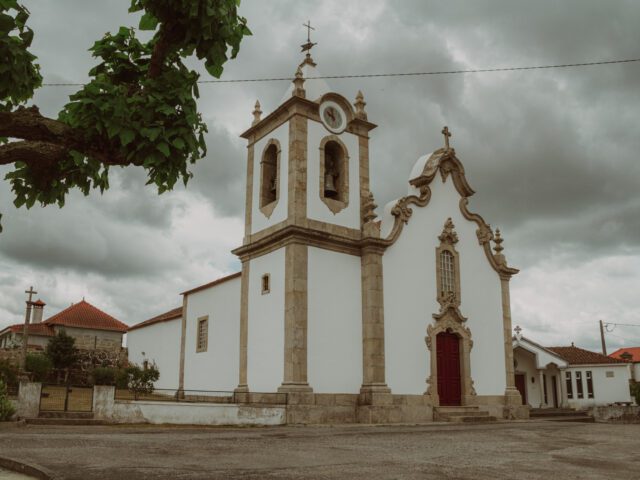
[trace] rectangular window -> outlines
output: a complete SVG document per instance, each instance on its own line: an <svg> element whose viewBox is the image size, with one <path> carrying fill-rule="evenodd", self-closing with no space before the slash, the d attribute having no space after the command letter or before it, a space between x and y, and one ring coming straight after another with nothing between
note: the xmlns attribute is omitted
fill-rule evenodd
<svg viewBox="0 0 640 480"><path fill-rule="evenodd" d="M587 387L588 398L592 399L594 396L593 384L592 373L591 371L587 371L586 373Z"/></svg>
<svg viewBox="0 0 640 480"><path fill-rule="evenodd" d="M572 375L570 371L566 372L566 382L567 398L569 399L573 399Z"/></svg>
<svg viewBox="0 0 640 480"><path fill-rule="evenodd" d="M208 344L208 316L198 318L197 325L197 339L196 352L206 352Z"/></svg>
<svg viewBox="0 0 640 480"><path fill-rule="evenodd" d="M609 378L614 378L614 371L607 371L606 373L606 377Z"/></svg>
<svg viewBox="0 0 640 480"><path fill-rule="evenodd" d="M548 405L548 398L547 381L546 374L543 374L543 379L544 397L544 403Z"/></svg>
<svg viewBox="0 0 640 480"><path fill-rule="evenodd" d="M270 293L270 275L265 273L262 277L261 282L261 292L262 294L266 294Z"/></svg>
<svg viewBox="0 0 640 480"><path fill-rule="evenodd" d="M580 399L584 398L583 391L582 372L578 371L577 373L576 371L576 382L577 394L577 398Z"/></svg>

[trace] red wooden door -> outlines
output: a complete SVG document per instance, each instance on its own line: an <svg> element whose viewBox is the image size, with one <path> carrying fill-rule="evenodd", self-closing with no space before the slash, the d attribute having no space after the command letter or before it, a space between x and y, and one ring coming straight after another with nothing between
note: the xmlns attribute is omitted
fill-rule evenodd
<svg viewBox="0 0 640 480"><path fill-rule="evenodd" d="M526 395L526 378L524 374L515 374L515 381L516 387L520 393L522 398L522 403L524 406L527 402Z"/></svg>
<svg viewBox="0 0 640 480"><path fill-rule="evenodd" d="M459 337L452 333L442 332L437 335L436 340L438 387L438 393L441 406L456 406L461 405L461 386L460 363Z"/></svg>

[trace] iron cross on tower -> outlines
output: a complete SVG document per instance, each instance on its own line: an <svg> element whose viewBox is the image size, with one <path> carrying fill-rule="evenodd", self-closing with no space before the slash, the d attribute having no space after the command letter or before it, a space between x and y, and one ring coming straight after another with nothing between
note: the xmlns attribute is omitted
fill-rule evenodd
<svg viewBox="0 0 640 480"><path fill-rule="evenodd" d="M307 28L308 32L308 34L307 43L306 43L301 46L302 48L301 52L310 51L313 46L317 44L310 41L310 32L311 30L315 30L311 25L309 19L307 23L302 25Z"/></svg>
<svg viewBox="0 0 640 480"><path fill-rule="evenodd" d="M447 126L444 126L444 127L441 133L444 135L445 143L445 148L448 150L450 147L449 143L449 139L452 135Z"/></svg>

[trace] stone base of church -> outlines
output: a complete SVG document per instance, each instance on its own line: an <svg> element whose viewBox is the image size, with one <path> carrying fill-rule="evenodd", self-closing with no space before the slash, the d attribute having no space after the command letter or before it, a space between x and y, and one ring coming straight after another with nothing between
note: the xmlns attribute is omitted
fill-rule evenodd
<svg viewBox="0 0 640 480"><path fill-rule="evenodd" d="M353 423L385 424L402 423L428 423L434 420L433 400L430 395L406 395L372 392L365 392L358 394L287 393L287 424L330 424ZM476 396L468 398L467 406L476 406L480 409L499 419L512 420L529 418L529 410L527 406L513 404L510 397L505 395L487 396Z"/></svg>

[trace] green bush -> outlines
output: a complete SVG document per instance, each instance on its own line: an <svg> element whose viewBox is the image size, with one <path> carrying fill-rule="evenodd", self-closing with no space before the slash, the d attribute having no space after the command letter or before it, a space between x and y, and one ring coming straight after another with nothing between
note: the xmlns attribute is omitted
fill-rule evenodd
<svg viewBox="0 0 640 480"><path fill-rule="evenodd" d="M0 379L0 421L9 421L15 412L13 405L9 400L5 383Z"/></svg>
<svg viewBox="0 0 640 480"><path fill-rule="evenodd" d="M631 395L635 398L635 400L637 405L640 405L640 382L634 382L630 384Z"/></svg>
<svg viewBox="0 0 640 480"><path fill-rule="evenodd" d="M25 367L27 371L31 373L35 382L43 382L47 380L52 370L53 366L52 362L48 357L42 354L30 353L26 357L26 363Z"/></svg>
<svg viewBox="0 0 640 480"><path fill-rule="evenodd" d="M130 391L134 392L136 399L138 394L143 393L152 393L154 389L154 382L159 379L160 373L157 366L154 361L153 363L143 368L135 364L131 364L126 368L127 376L127 384Z"/></svg>
<svg viewBox="0 0 640 480"><path fill-rule="evenodd" d="M127 389L128 387L128 374L126 369L125 368L121 368L116 370L115 377L115 384L116 388L121 389Z"/></svg>
<svg viewBox="0 0 640 480"><path fill-rule="evenodd" d="M115 385L116 381L116 377L117 369L110 367L103 367L94 368L91 375L94 385Z"/></svg>
<svg viewBox="0 0 640 480"><path fill-rule="evenodd" d="M4 360L0 360L0 381L4 382L5 385L13 386L17 386L18 382L18 368L7 360L3 359Z"/></svg>

